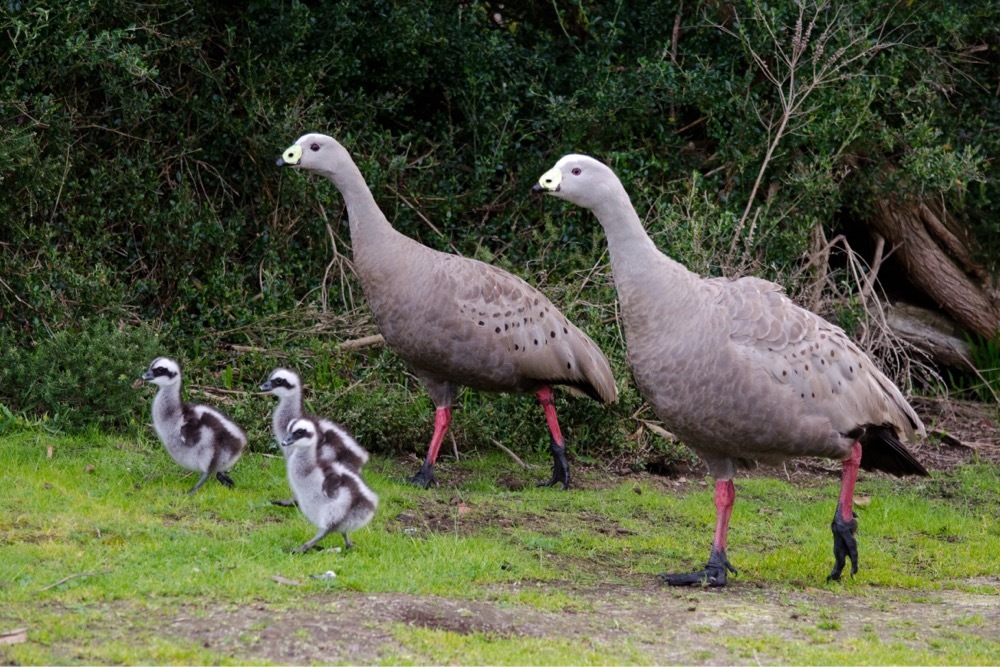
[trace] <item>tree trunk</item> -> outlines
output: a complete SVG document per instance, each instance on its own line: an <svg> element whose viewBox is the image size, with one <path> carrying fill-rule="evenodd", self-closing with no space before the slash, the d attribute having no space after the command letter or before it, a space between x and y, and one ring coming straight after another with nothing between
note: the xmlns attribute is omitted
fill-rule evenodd
<svg viewBox="0 0 1000 667"><path fill-rule="evenodd" d="M887 307L886 324L894 334L923 352L937 366L969 371L974 368L970 346L956 322L940 312L926 309L902 302L897 302Z"/></svg>
<svg viewBox="0 0 1000 667"><path fill-rule="evenodd" d="M870 222L873 230L884 237L906 270L910 282L927 294L946 312L967 330L989 339L996 337L1000 331L1000 294L985 268L974 260L975 242L960 223L940 203L922 202L901 202L881 198L875 202L875 214Z"/></svg>

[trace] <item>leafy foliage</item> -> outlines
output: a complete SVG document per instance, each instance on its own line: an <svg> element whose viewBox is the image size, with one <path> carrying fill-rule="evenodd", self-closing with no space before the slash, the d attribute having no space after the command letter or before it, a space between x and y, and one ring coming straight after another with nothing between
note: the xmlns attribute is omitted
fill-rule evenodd
<svg viewBox="0 0 1000 667"><path fill-rule="evenodd" d="M0 338L0 364L5 370L5 381L0 384L0 406L7 405L5 411L13 418L11 410L49 420L52 428L74 430L91 428L119 430L133 426L142 411L140 404L142 397L132 386L148 363L161 354L159 340L154 330L147 326L116 326L105 320L86 320L79 329L61 331L33 346L12 346L11 341Z"/></svg>
<svg viewBox="0 0 1000 667"><path fill-rule="evenodd" d="M316 130L334 134L350 149L383 209L397 228L431 246L487 258L571 299L610 305L614 298L607 273L589 271L602 261L603 242L589 213L540 205L527 194L530 184L563 152L589 152L616 168L660 245L702 273L752 272L796 286L793 279L817 227L833 232L844 216L863 219L874 197L943 196L977 236L987 262L1000 256L997 183L984 158L1000 151L1000 107L995 88L1000 9L988 3L814 3L635 3L589 0L570 6L528 2L406 3L381 0L322 3L257 0L239 5L193 0L155 2L49 3L9 0L0 14L0 119L0 317L20 345L38 342L92 315L111 321L157 322L198 374L232 363L231 347L253 338L267 351L284 341L262 324L301 307L356 314L360 291L340 256L350 256L339 196L328 183L277 171L272 159L300 133ZM777 133L788 107L790 76L803 84L827 60L834 74L818 83ZM611 311L588 328L606 350L619 344ZM386 378L387 404L403 399L397 368Z"/></svg>

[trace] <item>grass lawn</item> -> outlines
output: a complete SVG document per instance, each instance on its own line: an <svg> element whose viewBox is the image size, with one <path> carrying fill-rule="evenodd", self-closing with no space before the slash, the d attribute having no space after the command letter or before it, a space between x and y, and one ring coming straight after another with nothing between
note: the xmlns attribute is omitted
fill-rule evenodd
<svg viewBox="0 0 1000 667"><path fill-rule="evenodd" d="M32 430L0 436L0 465L5 483L0 499L0 633L26 628L28 641L0 644L0 662L7 664L148 663L635 664L716 662L998 664L1000 654L1000 468L970 463L922 480L863 475L858 488L860 573L837 584L824 581L832 563L830 528L839 483L833 475L739 477L728 552L739 573L725 590L661 589L656 573L700 566L708 555L714 518L710 484L700 477L682 482L648 475L618 476L577 463L571 492L533 486L549 472L545 458L528 457L538 468L525 471L501 453L465 452L460 462L443 461L437 474L442 486L424 492L401 482L417 465L373 457L363 474L382 500L372 525L351 535L356 548L346 553L337 534L324 539L325 550L297 556L288 552L311 537L315 529L294 509L273 506L269 500L289 497L282 458L250 452L233 468L234 490L212 481L192 497L184 494L196 478L176 466L155 440L109 436L65 437Z"/></svg>

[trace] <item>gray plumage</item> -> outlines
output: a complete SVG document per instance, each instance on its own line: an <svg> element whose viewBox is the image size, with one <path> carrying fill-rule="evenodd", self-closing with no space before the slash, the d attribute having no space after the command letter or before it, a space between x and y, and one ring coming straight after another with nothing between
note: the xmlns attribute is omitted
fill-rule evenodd
<svg viewBox="0 0 1000 667"><path fill-rule="evenodd" d="M181 369L175 360L163 356L153 361L143 374L142 379L157 385L159 389L153 401L152 412L154 429L174 461L186 469L201 473L200 479L187 493L194 493L213 474L226 487L233 487L233 482L227 473L240 458L247 443L247 437L244 431L221 412L208 406L183 402L181 398Z"/></svg>
<svg viewBox="0 0 1000 667"><path fill-rule="evenodd" d="M860 466L899 474L927 474L898 439L925 433L919 418L898 389L839 327L794 304L777 284L749 276L739 279L703 278L660 252L646 233L620 181L608 167L585 155L567 155L542 177L534 188L592 210L606 232L614 280L620 303L630 364L638 389L667 427L704 460L715 481L731 480L737 467L759 462L775 464L792 457L813 456L845 461L858 441L863 445Z"/></svg>
<svg viewBox="0 0 1000 667"><path fill-rule="evenodd" d="M295 551L300 552L308 551L330 532L342 533L347 548L353 546L347 534L366 525L374 515L378 504L378 497L365 483L357 472L336 461L323 461L318 458L318 448L323 437L321 427L317 420L309 418L300 418L292 421L281 444L292 452L287 456L287 474L289 483L295 495L298 506L306 518L318 528L317 534Z"/></svg>
<svg viewBox="0 0 1000 667"><path fill-rule="evenodd" d="M394 230L382 213L348 151L331 137L319 134L306 134L287 150L277 164L314 171L330 179L344 197L349 219L354 268L385 342L414 369L438 410L449 410L460 385L493 392L538 392L552 385L563 385L603 402L615 402L617 391L609 363L596 344L565 317L541 292L512 274L483 262L435 251ZM420 484L428 484L438 442L450 419L450 410L438 423Z"/></svg>

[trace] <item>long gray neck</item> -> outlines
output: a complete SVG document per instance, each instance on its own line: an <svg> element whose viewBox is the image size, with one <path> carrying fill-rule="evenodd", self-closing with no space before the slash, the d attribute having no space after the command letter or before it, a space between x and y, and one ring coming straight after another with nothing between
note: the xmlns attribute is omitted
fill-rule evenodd
<svg viewBox="0 0 1000 667"><path fill-rule="evenodd" d="M363 281L385 263L386 258L394 255L393 245L408 245L415 242L394 229L381 211L360 171L345 149L340 147L342 153L338 156L336 172L326 174L344 197L348 214L354 261L358 272Z"/></svg>
<svg viewBox="0 0 1000 667"><path fill-rule="evenodd" d="M644 228L622 185L616 180L596 199L600 202L592 209L606 233L614 280L624 325L630 360L635 362L644 355L643 341L657 340L664 336L681 337L696 321L688 313L697 312L700 293L697 276L656 248Z"/></svg>
<svg viewBox="0 0 1000 667"><path fill-rule="evenodd" d="M615 284L621 298L626 302L642 295L643 300L671 301L678 303L691 293L690 284L697 280L698 276L679 263L668 257L657 248L646 232L626 192L616 179L599 197L599 203L592 210L604 229L607 239Z"/></svg>

